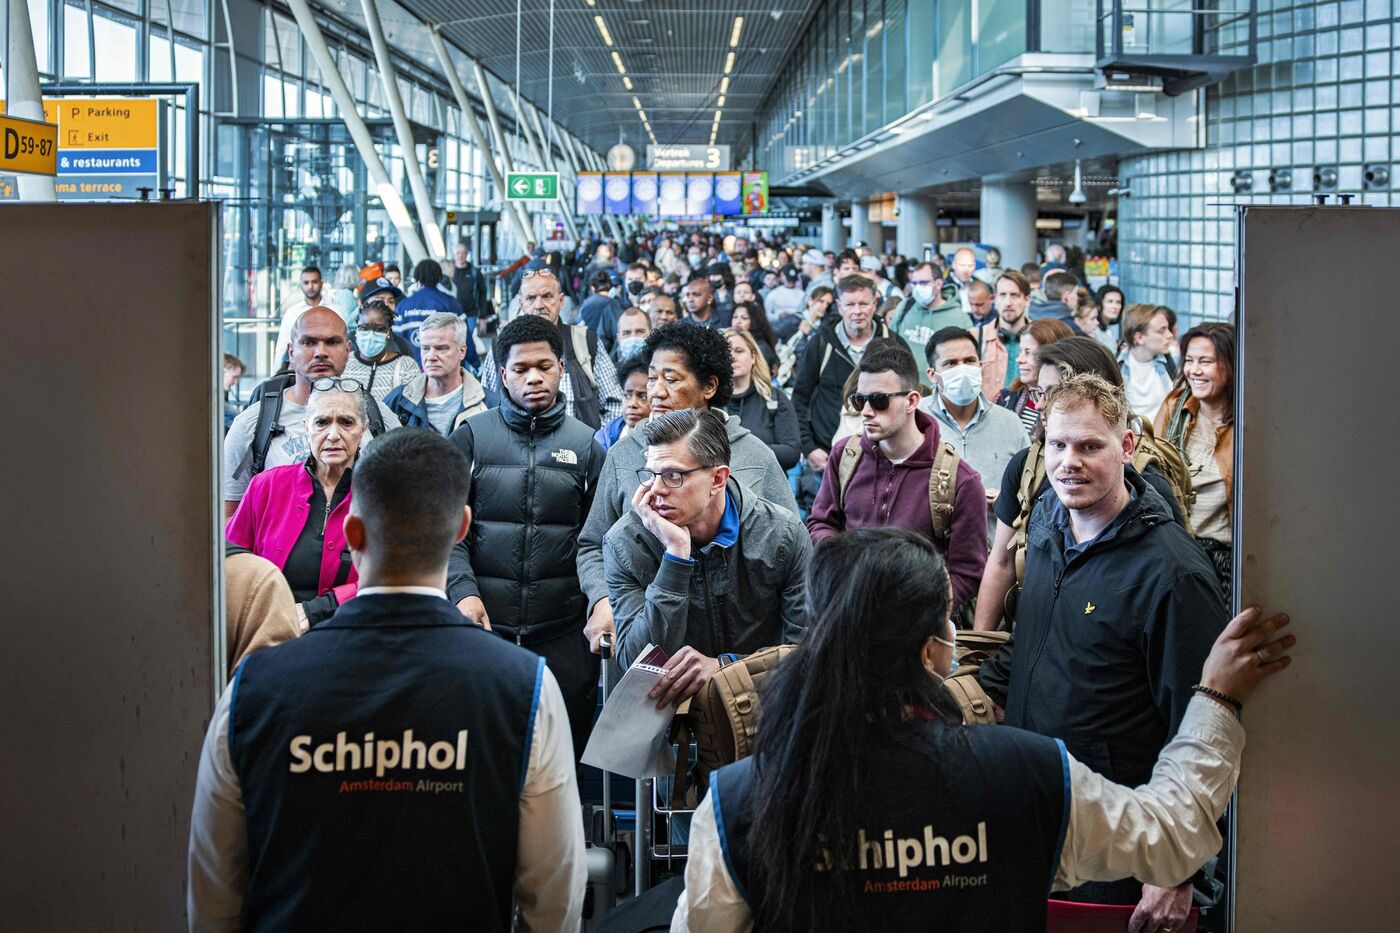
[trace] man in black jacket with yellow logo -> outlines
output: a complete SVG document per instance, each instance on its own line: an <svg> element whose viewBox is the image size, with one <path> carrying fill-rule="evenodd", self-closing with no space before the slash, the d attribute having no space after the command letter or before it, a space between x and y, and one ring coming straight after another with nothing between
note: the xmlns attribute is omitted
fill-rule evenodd
<svg viewBox="0 0 1400 933"><path fill-rule="evenodd" d="M578 537L591 506L605 455L589 426L568 415L560 391L564 350L559 330L541 316L523 315L502 328L492 348L503 391L501 407L470 417L450 438L471 464L473 524L470 535L455 547L449 565L448 596L465 615L544 657L561 686L578 755L584 749L596 703L598 668L583 633L587 603L579 584L576 563Z"/></svg>
<svg viewBox="0 0 1400 933"><path fill-rule="evenodd" d="M1085 372L1051 389L1045 400L1047 477L1053 490L1039 498L1029 524L1025 583L1018 605L1016 630L1004 649L981 669L977 678L994 702L1005 709L1005 724L1061 739L1077 760L1121 785L1136 786L1148 782L1158 754L1179 726L1205 658L1230 617L1210 561L1173 516L1162 496L1130 469L1134 444L1125 392L1097 375ZM1129 880L1077 888L1069 899L1097 903L1138 904L1150 932L1180 926L1192 901L1191 884L1159 889Z"/></svg>

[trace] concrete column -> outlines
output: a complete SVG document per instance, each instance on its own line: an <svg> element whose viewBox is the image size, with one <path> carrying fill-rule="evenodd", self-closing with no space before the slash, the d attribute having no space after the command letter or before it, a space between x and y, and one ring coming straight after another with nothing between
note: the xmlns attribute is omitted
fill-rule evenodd
<svg viewBox="0 0 1400 933"><path fill-rule="evenodd" d="M840 251L844 245L844 238L839 210L835 202L822 205L822 251Z"/></svg>
<svg viewBox="0 0 1400 933"><path fill-rule="evenodd" d="M880 250L878 228L872 226L870 222L869 202L861 201L853 201L851 205L851 228L849 244L852 248L863 241L878 253Z"/></svg>
<svg viewBox="0 0 1400 933"><path fill-rule="evenodd" d="M519 215L506 199L505 182L494 151L487 138L460 78L456 71L448 50L438 30L434 28L429 30L429 35L448 81L449 85L473 140L481 153L499 196L501 213L509 222L519 240L522 250L529 237ZM477 234L473 239L479 248L479 225ZM472 256L483 255L474 249Z"/></svg>
<svg viewBox="0 0 1400 933"><path fill-rule="evenodd" d="M981 229L980 241L988 246L994 246L1001 250L1003 268L1019 269L1022 264L1037 260L1035 223L1037 216L1035 187L1029 183L983 180L981 192L980 225Z"/></svg>
<svg viewBox="0 0 1400 933"><path fill-rule="evenodd" d="M396 81L396 72L383 30L375 0L362 0L362 8L384 91L402 153L405 171L413 194L420 227L434 259L446 258L446 247L418 159L416 145Z"/></svg>
<svg viewBox="0 0 1400 933"><path fill-rule="evenodd" d="M897 201L898 213L896 239L898 252L912 260L919 260L923 258L924 245L931 244L937 249L936 204L932 198L908 195L899 195Z"/></svg>
<svg viewBox="0 0 1400 933"><path fill-rule="evenodd" d="M365 166L370 179L400 237L400 241L414 264L428 258L428 252L415 227L400 193L392 183L386 169L375 148L373 139L326 45L323 34L307 0L287 0L303 35L307 49L315 60L321 72L323 85L331 92L347 129Z"/></svg>
<svg viewBox="0 0 1400 933"><path fill-rule="evenodd" d="M497 143L496 151L502 163L504 171L510 172L515 170L513 159L509 147L490 88L486 74L480 63L474 60L473 65L474 74L488 117L488 121ZM503 210L507 209L515 211L522 227L531 232L528 238L520 244L522 251L526 248L527 241L536 239L531 218L522 202L508 200L506 191L502 187Z"/></svg>
<svg viewBox="0 0 1400 933"><path fill-rule="evenodd" d="M557 172L563 181L567 176L567 172L561 170L554 157L554 149L544 127L545 119L535 107L531 106L529 112L535 128L545 160L544 170ZM579 232L573 216L574 205L569 195L561 184L557 204L558 212L565 225L568 235L574 240L579 239Z"/></svg>
<svg viewBox="0 0 1400 933"><path fill-rule="evenodd" d="M8 94L7 111L11 116L44 122L44 117L36 55L29 13L28 4L19 0L10 0L7 26L8 44L4 59L5 75ZM56 201L54 178L49 176L17 174L19 199L23 201Z"/></svg>

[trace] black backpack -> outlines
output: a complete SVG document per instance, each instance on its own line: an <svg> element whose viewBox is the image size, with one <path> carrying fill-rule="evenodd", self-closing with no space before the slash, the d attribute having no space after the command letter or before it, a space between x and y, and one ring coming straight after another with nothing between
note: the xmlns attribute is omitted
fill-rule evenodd
<svg viewBox="0 0 1400 933"><path fill-rule="evenodd" d="M295 373L289 372L276 375L259 385L253 394L250 404L259 405L259 413L252 440L252 474L256 475L264 470L272 439L286 431L280 423L284 392L295 383ZM377 402L372 399L369 408L369 428L371 435L376 437L382 435L385 429L383 417Z"/></svg>

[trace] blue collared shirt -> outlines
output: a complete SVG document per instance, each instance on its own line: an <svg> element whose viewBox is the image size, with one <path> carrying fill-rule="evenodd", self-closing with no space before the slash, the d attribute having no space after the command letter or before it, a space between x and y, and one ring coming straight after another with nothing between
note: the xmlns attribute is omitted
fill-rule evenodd
<svg viewBox="0 0 1400 933"><path fill-rule="evenodd" d="M737 543L739 535L739 514L738 505L731 493L726 489L726 505L714 539L703 548L715 547L728 548ZM684 564L695 564L694 558L685 559L674 556L668 553L664 553L662 558Z"/></svg>

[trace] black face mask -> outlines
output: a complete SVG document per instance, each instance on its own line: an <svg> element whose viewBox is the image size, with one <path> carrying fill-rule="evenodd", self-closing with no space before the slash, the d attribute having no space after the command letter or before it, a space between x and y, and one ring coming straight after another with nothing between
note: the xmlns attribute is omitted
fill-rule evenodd
<svg viewBox="0 0 1400 933"><path fill-rule="evenodd" d="M628 293L634 296L639 295L644 289L644 283L639 281L633 281L627 282L626 287Z"/></svg>

